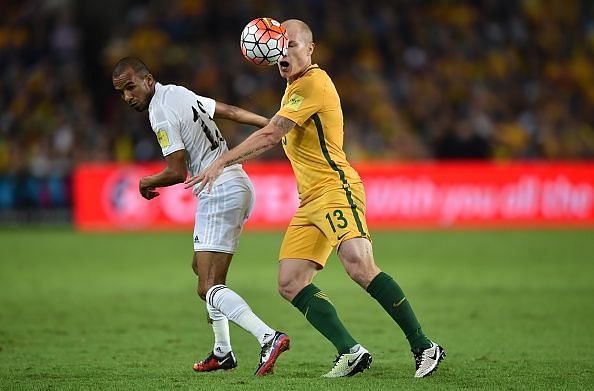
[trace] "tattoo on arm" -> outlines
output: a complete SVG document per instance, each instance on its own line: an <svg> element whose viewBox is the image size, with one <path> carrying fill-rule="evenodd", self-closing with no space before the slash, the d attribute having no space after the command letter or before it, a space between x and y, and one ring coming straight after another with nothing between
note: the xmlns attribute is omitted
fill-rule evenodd
<svg viewBox="0 0 594 391"><path fill-rule="evenodd" d="M270 123L276 127L282 129L283 133L283 135L289 132L296 124L295 122L284 117L277 115L276 115L271 119Z"/></svg>
<svg viewBox="0 0 594 391"><path fill-rule="evenodd" d="M242 162L256 156L269 149L274 145L263 144L255 146L249 150L236 157L225 162L225 166L229 166L238 163ZM281 116L275 115L271 120L269 125L276 128L275 133L280 134L282 138L285 135L295 127L295 122ZM255 136L256 132L246 139L246 141Z"/></svg>
<svg viewBox="0 0 594 391"><path fill-rule="evenodd" d="M246 152L239 156L234 159L230 160L226 162L225 166L229 166L238 163L242 162L245 160L247 160L254 155L258 155L259 151L267 149L267 147L265 146L260 146L262 147L252 149L252 150Z"/></svg>

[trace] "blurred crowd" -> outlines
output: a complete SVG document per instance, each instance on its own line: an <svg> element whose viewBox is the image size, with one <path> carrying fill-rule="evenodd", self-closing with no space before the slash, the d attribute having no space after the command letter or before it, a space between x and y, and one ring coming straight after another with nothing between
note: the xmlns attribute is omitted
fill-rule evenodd
<svg viewBox="0 0 594 391"><path fill-rule="evenodd" d="M7 202L9 192L27 184L29 178L44 178L45 199L50 203L68 203L68 180L74 166L80 162L145 161L162 159L145 113L136 113L123 104L111 86L111 70L118 59L132 54L143 58L159 82L181 84L201 94L269 116L276 112L285 86L275 67L261 69L242 60L238 43L242 27L256 16L304 19L311 27L317 44L313 59L332 76L341 97L345 118L345 145L351 160L376 159L416 160L425 159L594 159L594 5L588 0L448 1L378 0L374 1L304 0L299 2L210 0L163 0L150 2L110 0L100 2L59 0L31 1L0 1L0 210ZM219 125L233 147L254 129L224 121ZM278 147L263 158L281 158L282 150Z"/></svg>

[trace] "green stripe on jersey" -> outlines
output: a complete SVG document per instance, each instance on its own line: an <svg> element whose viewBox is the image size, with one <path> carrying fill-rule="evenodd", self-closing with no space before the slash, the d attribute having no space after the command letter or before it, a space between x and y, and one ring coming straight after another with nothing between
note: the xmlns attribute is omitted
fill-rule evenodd
<svg viewBox="0 0 594 391"><path fill-rule="evenodd" d="M352 198L352 194L349 189L350 186L345 176L344 171L339 168L336 163L332 160L325 142L325 138L323 130L323 126L319 117L317 113L312 116L312 117L316 126L317 131L321 149L326 160L332 169L338 173L340 179L343 184L343 188L346 194L347 200L352 211L358 228L362 236L366 237L367 235L363 228L356 206Z"/></svg>

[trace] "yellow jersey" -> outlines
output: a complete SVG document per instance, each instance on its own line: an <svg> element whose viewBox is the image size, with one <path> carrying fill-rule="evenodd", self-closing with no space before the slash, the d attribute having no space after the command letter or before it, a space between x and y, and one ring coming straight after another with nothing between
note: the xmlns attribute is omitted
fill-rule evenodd
<svg viewBox="0 0 594 391"><path fill-rule="evenodd" d="M313 64L296 80L287 86L281 102L281 107L277 114L296 123L295 127L283 137L282 144L285 152L291 163L296 179L301 206L329 191L340 188L347 189L353 184L362 182L359 176L347 161L343 146L344 133L342 112L339 96L331 79L317 64Z"/></svg>

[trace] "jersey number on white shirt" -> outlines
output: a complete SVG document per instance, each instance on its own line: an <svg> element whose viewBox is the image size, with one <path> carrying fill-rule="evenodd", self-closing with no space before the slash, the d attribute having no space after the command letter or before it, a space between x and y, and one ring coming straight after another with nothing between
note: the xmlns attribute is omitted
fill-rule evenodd
<svg viewBox="0 0 594 391"><path fill-rule="evenodd" d="M224 140L224 139L215 126L213 131L202 119L197 110L194 106L192 106L193 118L193 122L199 122L200 125L211 145L211 152L219 147L219 142ZM197 100L198 109L212 121L214 122L214 120L206 110L201 102Z"/></svg>

